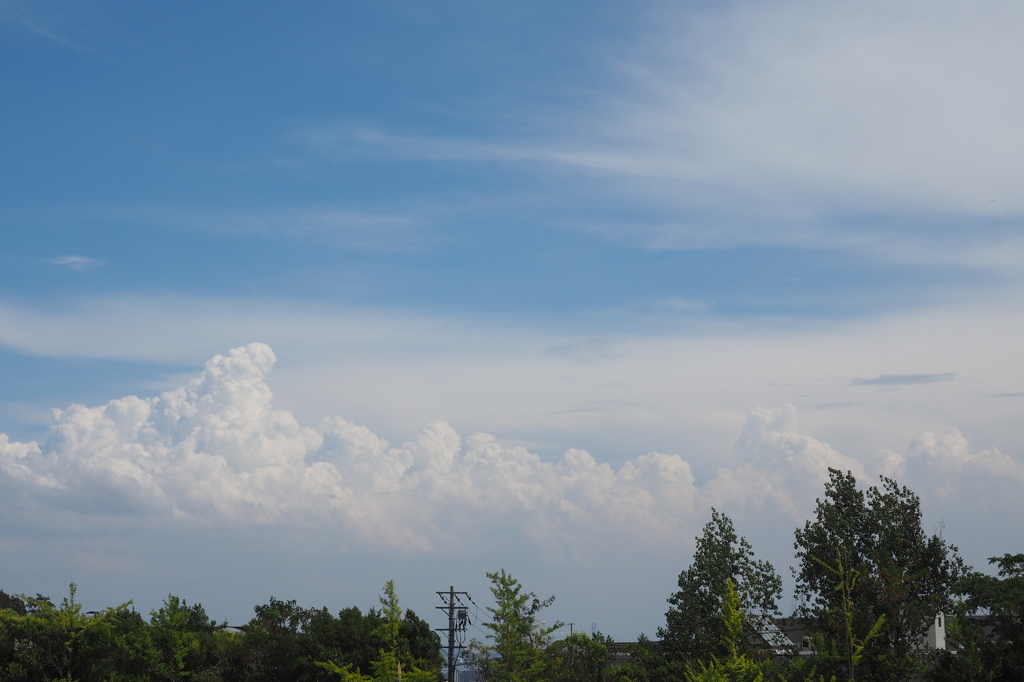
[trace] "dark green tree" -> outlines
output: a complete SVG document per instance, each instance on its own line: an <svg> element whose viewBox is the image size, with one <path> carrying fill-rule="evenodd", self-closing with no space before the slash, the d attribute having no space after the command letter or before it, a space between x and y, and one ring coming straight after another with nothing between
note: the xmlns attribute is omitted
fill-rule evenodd
<svg viewBox="0 0 1024 682"><path fill-rule="evenodd" d="M912 491L883 476L881 486L860 491L852 474L831 469L824 498L818 499L814 518L796 531L796 594L803 601L800 610L821 642L818 653L835 661L843 675L886 682L912 679L922 673L932 655L921 644L937 613L949 611L953 605L951 594L967 571L954 546L948 545L939 534L928 536L921 526L920 500ZM856 672L850 668L851 645L858 647ZM841 581L846 587L837 589Z"/></svg>
<svg viewBox="0 0 1024 682"><path fill-rule="evenodd" d="M71 679L81 682L106 682L113 679L122 682L148 682L157 678L160 665L160 656L151 639L151 632L144 618L137 612L129 607L130 603L114 608L109 608L93 616L88 615L84 627L73 635L74 652Z"/></svg>
<svg viewBox="0 0 1024 682"><path fill-rule="evenodd" d="M599 634L593 637L584 633L575 633L561 640L555 641L547 647L544 657L544 680L551 682L601 682L606 665L609 640Z"/></svg>
<svg viewBox="0 0 1024 682"><path fill-rule="evenodd" d="M1024 666L1024 554L1006 555L990 558L989 563L998 566L998 577L977 572L966 575L956 591L962 598L956 609L947 618L947 651L943 653L932 675L933 680L964 680L968 682L1006 682L1020 679Z"/></svg>
<svg viewBox="0 0 1024 682"><path fill-rule="evenodd" d="M224 628L208 617L201 604L188 605L186 601L169 594L159 609L152 611L149 625L151 638L160 658L159 670L152 678L156 680L193 680L216 679L218 659L218 633Z"/></svg>
<svg viewBox="0 0 1024 682"><path fill-rule="evenodd" d="M255 617L244 626L240 634L228 640L230 644L223 650L222 671L224 679L233 682L295 682L319 671L314 662L304 658L299 637L302 626L311 618L309 611L297 605L294 600L284 601L271 597L269 604L254 607Z"/></svg>
<svg viewBox="0 0 1024 682"><path fill-rule="evenodd" d="M666 614L666 625L658 630L665 656L677 665L688 662L709 661L712 655L722 656L729 653L724 645L726 630L722 608L729 593L729 581L733 582L741 610L749 626L760 629L757 619L770 618L778 613L777 603L781 595L781 579L769 561L757 561L751 546L744 538L737 535L732 521L724 514L712 509L712 520L705 526L703 535L697 538L693 563L679 575L678 590L667 601L672 605Z"/></svg>
<svg viewBox="0 0 1024 682"><path fill-rule="evenodd" d="M10 610L20 615L25 615L27 612L27 606L25 601L19 597L10 595L0 589L0 611L5 610Z"/></svg>
<svg viewBox="0 0 1024 682"><path fill-rule="evenodd" d="M724 633L722 643L725 654L722 658L712 655L709 662L699 661L695 664L690 663L686 665L685 678L686 682L764 682L765 676L763 671L771 665L767 661L756 660L745 653L746 639L743 614L739 605L739 596L730 578L727 582L727 591L722 603L722 619Z"/></svg>
<svg viewBox="0 0 1024 682"><path fill-rule="evenodd" d="M438 671L438 676L444 663L444 656L441 652L441 637L428 622L420 618L411 609L407 609L401 622L399 631L401 651L400 656L403 661L422 670Z"/></svg>
<svg viewBox="0 0 1024 682"><path fill-rule="evenodd" d="M662 652L662 648L659 642L650 640L646 635L640 634L637 642L627 644L624 649L627 656L625 661L606 668L604 675L607 682L660 682L664 680L680 680L684 670L683 666L679 663L673 664L667 661Z"/></svg>

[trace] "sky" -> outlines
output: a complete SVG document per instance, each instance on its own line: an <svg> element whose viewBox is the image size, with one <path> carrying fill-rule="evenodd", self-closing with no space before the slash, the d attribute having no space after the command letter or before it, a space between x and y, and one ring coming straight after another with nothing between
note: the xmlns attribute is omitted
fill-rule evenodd
<svg viewBox="0 0 1024 682"><path fill-rule="evenodd" d="M831 467L850 471L866 486L891 476L920 495L927 532L940 532L978 569L992 556L1021 551L1024 475L1024 317L1024 82L1024 5L1008 2L533 2L166 2L0 1L0 590L60 598L73 580L84 605L98 609L131 600L145 614L171 592L236 625L272 596L314 606L370 608L390 577L404 605L441 627L436 590L467 590L482 610L489 604L486 572L505 568L531 591L558 597L546 616L625 640L655 634L698 534L716 507L788 581L794 529L811 517Z"/></svg>

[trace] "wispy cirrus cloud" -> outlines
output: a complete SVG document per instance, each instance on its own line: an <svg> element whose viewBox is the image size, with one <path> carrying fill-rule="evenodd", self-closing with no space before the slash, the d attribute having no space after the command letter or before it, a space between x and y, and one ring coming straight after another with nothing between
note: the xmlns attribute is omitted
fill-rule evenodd
<svg viewBox="0 0 1024 682"><path fill-rule="evenodd" d="M539 107L548 119L529 133L500 131L472 136L432 136L341 125L300 132L297 139L311 150L337 160L368 155L437 163L490 163L522 167L527 173L577 174L575 183L557 182L560 198L617 207L642 202L645 211L625 220L602 217L581 221L590 231L657 250L769 245L857 252L888 261L957 264L1009 272L1024 251L1018 224L1024 213L1024 191L1013 179L1024 174L1024 94L1008 85L1016 81L1013 65L1024 61L1024 47L1013 29L1024 20L1024 8L1009 4L864 3L841 7L796 0L770 3L735 3L710 9L662 7L654 11L638 44L599 63L604 76L579 107L530 104L532 121Z"/></svg>
<svg viewBox="0 0 1024 682"><path fill-rule="evenodd" d="M82 52L89 51L87 47L71 39L54 25L62 22L54 10L67 11L66 3L27 2L20 0L11 0L0 4L0 19L5 19L19 25L34 35L73 50Z"/></svg>
<svg viewBox="0 0 1024 682"><path fill-rule="evenodd" d="M427 239L427 228L446 209L430 207L406 210L383 210L324 204L309 204L237 209L158 205L81 205L68 209L25 210L17 212L17 219L24 222L81 222L102 221L107 224L145 225L173 231L221 234L272 239L284 238L331 248L347 248L365 250L399 251L417 248ZM82 268L103 263L77 254L50 259L50 263Z"/></svg>
<svg viewBox="0 0 1024 682"><path fill-rule="evenodd" d="M68 255L49 259L47 262L52 264L64 266L74 270L86 270L100 266L105 265L104 261L94 258L78 255Z"/></svg>

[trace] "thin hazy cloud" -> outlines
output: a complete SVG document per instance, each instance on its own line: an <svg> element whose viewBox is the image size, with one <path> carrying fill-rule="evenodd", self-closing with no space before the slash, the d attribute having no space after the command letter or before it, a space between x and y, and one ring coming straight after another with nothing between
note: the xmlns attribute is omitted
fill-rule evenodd
<svg viewBox="0 0 1024 682"><path fill-rule="evenodd" d="M85 270L106 264L101 260L79 255L68 255L50 259L47 262L52 264L64 266L74 270Z"/></svg>
<svg viewBox="0 0 1024 682"><path fill-rule="evenodd" d="M941 373L939 374L932 374L882 375L872 378L855 378L850 381L851 386L882 386L887 387L911 385L926 384L954 381L956 373Z"/></svg>

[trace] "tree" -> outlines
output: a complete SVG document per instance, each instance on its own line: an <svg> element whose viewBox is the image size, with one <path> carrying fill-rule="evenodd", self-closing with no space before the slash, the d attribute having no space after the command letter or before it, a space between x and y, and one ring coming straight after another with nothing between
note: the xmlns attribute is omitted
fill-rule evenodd
<svg viewBox="0 0 1024 682"><path fill-rule="evenodd" d="M842 551L837 550L834 565L814 556L815 560L831 574L836 582L834 588L838 594L839 602L830 615L834 617L832 621L838 635L830 642L819 641L818 650L833 653L833 658L841 661L845 666L845 671L851 681L856 681L856 670L863 658L867 645L878 636L885 621L885 615L880 615L866 634L860 637L854 625L857 604L853 598L858 581L861 576L860 572L844 564Z"/></svg>
<svg viewBox="0 0 1024 682"><path fill-rule="evenodd" d="M486 574L491 581L490 590L497 605L486 608L491 614L491 621L482 625L491 632L487 636L492 642L490 646L475 642L468 648L467 655L471 666L488 682L527 682L543 679L543 667L542 650L549 645L551 634L564 625L560 621L548 626L538 623L537 618L539 612L554 602L554 596L541 600L532 592L524 592L519 582L502 568L500 572Z"/></svg>
<svg viewBox="0 0 1024 682"><path fill-rule="evenodd" d="M956 591L962 598L956 610L948 617L947 644L949 651L942 656L931 678L938 680L996 681L1000 682L1019 679L1020 671L1024 669L1024 595L1024 554L1006 554L1001 557L991 557L988 562L998 566L998 577L975 572L964 577Z"/></svg>
<svg viewBox="0 0 1024 682"><path fill-rule="evenodd" d="M544 679L548 682L601 682L606 664L608 650L606 638L599 634L593 637L584 633L574 633L549 645L544 654Z"/></svg>
<svg viewBox="0 0 1024 682"><path fill-rule="evenodd" d="M678 581L679 590L668 599L671 607L666 614L666 625L658 630L667 658L676 662L708 661L712 655L721 656L728 653L725 647L726 625L722 618L722 610L732 582L738 598L739 610L748 621L778 614L777 603L781 595L781 579L769 561L756 561L751 546L744 538L737 536L732 521L724 514L712 508L712 520L705 526L703 536L696 539L696 547L692 564L680 574Z"/></svg>
<svg viewBox="0 0 1024 682"><path fill-rule="evenodd" d="M628 656L626 661L606 669L604 675L607 682L656 682L670 679L675 680L679 678L680 665L672 666L665 658L658 643L649 639L645 634L640 634L637 642L626 645L625 652Z"/></svg>
<svg viewBox="0 0 1024 682"><path fill-rule="evenodd" d="M402 613L393 580L387 580L380 598L382 621L375 633L381 644L379 659L371 665L374 672L373 679L379 682L389 682L400 679L410 682L436 682L440 665L437 672L424 671L417 668L413 662L407 641L401 639L401 631L403 622ZM440 640L436 639L436 650L440 651Z"/></svg>
<svg viewBox="0 0 1024 682"><path fill-rule="evenodd" d="M732 579L727 579L726 593L722 600L721 617L723 636L721 643L725 653L722 658L712 655L708 664L700 660L697 665L686 664L685 682L763 682L764 676L761 664L749 657L744 650L744 620L740 605L740 598Z"/></svg>
<svg viewBox="0 0 1024 682"><path fill-rule="evenodd" d="M130 682L149 681L160 661L152 644L145 622L130 606L130 602L99 612L84 612L76 599L77 587L71 583L68 596L57 607L48 599L23 598L26 605L23 614L13 609L0 610L0 680L72 680L87 682L115 679Z"/></svg>
<svg viewBox="0 0 1024 682"><path fill-rule="evenodd" d="M16 596L9 595L1 589L0 591L0 611L5 610L10 610L20 615L26 615L27 611L27 607L24 599Z"/></svg>
<svg viewBox="0 0 1024 682"><path fill-rule="evenodd" d="M212 674L217 664L217 633L223 628L207 616L201 604L188 605L186 601L169 594L159 609L150 612L150 636L160 658L160 669L153 679L180 680Z"/></svg>
<svg viewBox="0 0 1024 682"><path fill-rule="evenodd" d="M130 602L115 608L109 608L87 619L85 626L74 634L75 645L71 678L79 682L105 682L112 679L121 682L149 682L154 679L160 665L160 656L152 642L150 630L142 616L130 607Z"/></svg>
<svg viewBox="0 0 1024 682"><path fill-rule="evenodd" d="M441 652L441 637L428 622L420 618L411 609L407 609L400 625L399 633L402 650L402 660L423 670L440 672L444 661L444 656Z"/></svg>
<svg viewBox="0 0 1024 682"><path fill-rule="evenodd" d="M949 611L952 605L951 593L967 570L954 546L948 545L939 534L929 536L922 530L920 501L913 492L882 476L882 486L860 491L852 474L831 469L824 499L817 499L815 518L796 530L794 547L799 564L795 570L796 592L803 602L800 611L822 643L818 653L838 659L850 679L856 674L850 663L851 643L860 649L857 653L859 668L869 680L908 680L920 674L929 655L921 644L937 613Z"/></svg>
<svg viewBox="0 0 1024 682"><path fill-rule="evenodd" d="M255 616L242 629L240 634L225 638L222 665L224 678L230 682L283 682L301 679L317 669L314 663L303 656L302 645L300 638L301 630L310 617L309 611L297 605L295 600L286 601L271 597L269 603L254 607Z"/></svg>
<svg viewBox="0 0 1024 682"><path fill-rule="evenodd" d="M412 611L407 611L403 617L393 580L387 580L379 598L381 609L380 613L372 611L367 615L378 623L372 633L377 645L377 656L365 667L373 673L368 675L350 662L340 665L334 659L318 662L318 666L339 676L343 682L392 682L400 678L405 682L436 682L440 676L440 638L429 629L429 625L419 620ZM417 639L413 643L404 633L412 633ZM428 669L420 669L417 664L421 662L427 664ZM423 651L424 642L430 650ZM427 636L423 631L425 626L429 632Z"/></svg>

